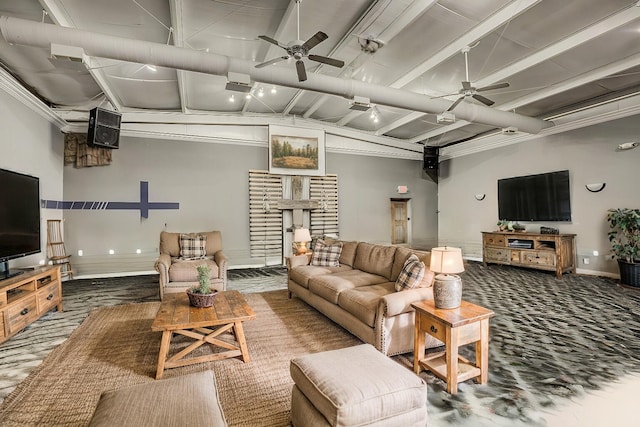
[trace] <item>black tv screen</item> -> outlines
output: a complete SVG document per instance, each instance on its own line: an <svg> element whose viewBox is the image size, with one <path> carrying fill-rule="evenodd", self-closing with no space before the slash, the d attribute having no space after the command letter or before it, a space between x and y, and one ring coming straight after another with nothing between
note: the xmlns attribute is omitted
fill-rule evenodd
<svg viewBox="0 0 640 427"><path fill-rule="evenodd" d="M499 219L513 221L571 221L570 189L569 170L508 178L498 180L498 197Z"/></svg>
<svg viewBox="0 0 640 427"><path fill-rule="evenodd" d="M6 170L0 168L0 190L3 194L0 198L0 262L40 252L41 247L40 240L40 213L39 178Z"/></svg>

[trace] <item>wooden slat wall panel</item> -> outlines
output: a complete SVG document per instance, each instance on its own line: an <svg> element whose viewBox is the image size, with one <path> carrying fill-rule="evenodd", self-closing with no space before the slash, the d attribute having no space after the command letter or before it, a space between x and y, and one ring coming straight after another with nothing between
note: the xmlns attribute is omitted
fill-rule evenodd
<svg viewBox="0 0 640 427"><path fill-rule="evenodd" d="M310 199L315 200L319 202L319 209L311 209L311 217L310 231L312 236L331 234L339 236L338 207L338 178L336 174L316 177L311 177L310 182Z"/></svg>
<svg viewBox="0 0 640 427"><path fill-rule="evenodd" d="M281 176L270 174L266 171L260 171L250 170L249 175L249 192L250 250L251 257L279 257L282 253L282 210L276 208L278 200L282 199L282 181Z"/></svg>

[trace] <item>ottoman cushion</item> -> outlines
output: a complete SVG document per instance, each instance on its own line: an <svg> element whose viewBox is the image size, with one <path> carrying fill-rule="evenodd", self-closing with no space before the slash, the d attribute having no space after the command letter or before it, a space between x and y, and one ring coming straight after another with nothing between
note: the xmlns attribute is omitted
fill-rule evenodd
<svg viewBox="0 0 640 427"><path fill-rule="evenodd" d="M391 420L398 418L404 420L402 425L425 425L427 420L426 395L426 385L420 377L380 353L371 345L366 344L357 346L303 356L292 360L290 366L291 375L297 387L310 403L321 413L331 426L359 426L372 424L381 425L400 425ZM406 415L417 422L408 424Z"/></svg>
<svg viewBox="0 0 640 427"><path fill-rule="evenodd" d="M220 427L227 426L218 398L214 374L210 371L193 374L164 380L159 380L139 385L103 392L90 422L89 427L104 426L134 427L145 426L211 426Z"/></svg>

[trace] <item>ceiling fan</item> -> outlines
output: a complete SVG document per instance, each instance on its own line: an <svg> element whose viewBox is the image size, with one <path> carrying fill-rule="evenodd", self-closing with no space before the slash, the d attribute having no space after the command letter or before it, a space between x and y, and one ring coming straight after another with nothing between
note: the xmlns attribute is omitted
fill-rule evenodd
<svg viewBox="0 0 640 427"><path fill-rule="evenodd" d="M509 87L509 82L503 82L479 88L472 87L469 77L468 54L471 49L469 46L466 46L460 51L464 54L465 62L466 80L461 82L462 88L457 92L461 95L447 110L448 112L452 111L457 105L467 97L471 97L488 106L492 106L495 102L477 93L480 92Z"/></svg>
<svg viewBox="0 0 640 427"><path fill-rule="evenodd" d="M302 82L307 80L307 76L305 66L302 59L306 57L311 60L340 68L344 66L344 61L339 60L319 55L309 54L310 50L317 45L328 38L326 33L319 31L306 41L300 40L300 0L296 0L297 8L297 40L291 42L285 45L274 39L265 35L257 36L261 39L277 46L285 50L288 55L281 56L256 65L255 68L261 68L285 60L292 58L296 59L296 69L299 81Z"/></svg>

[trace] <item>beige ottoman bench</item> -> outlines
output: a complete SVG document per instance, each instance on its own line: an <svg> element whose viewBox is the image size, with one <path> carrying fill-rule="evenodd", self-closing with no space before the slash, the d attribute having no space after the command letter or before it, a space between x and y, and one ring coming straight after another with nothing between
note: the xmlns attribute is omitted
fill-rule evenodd
<svg viewBox="0 0 640 427"><path fill-rule="evenodd" d="M212 370L198 373L103 392L88 427L108 426L133 427L151 426L156 427L194 426L223 427L227 426L218 398L215 377Z"/></svg>
<svg viewBox="0 0 640 427"><path fill-rule="evenodd" d="M382 354L369 344L365 344L347 348L308 355L291 360L290 371L295 384L292 391L291 423L296 427L319 426L381 426L389 427L426 426L428 421L427 406L427 391L425 382L412 372Z"/></svg>

